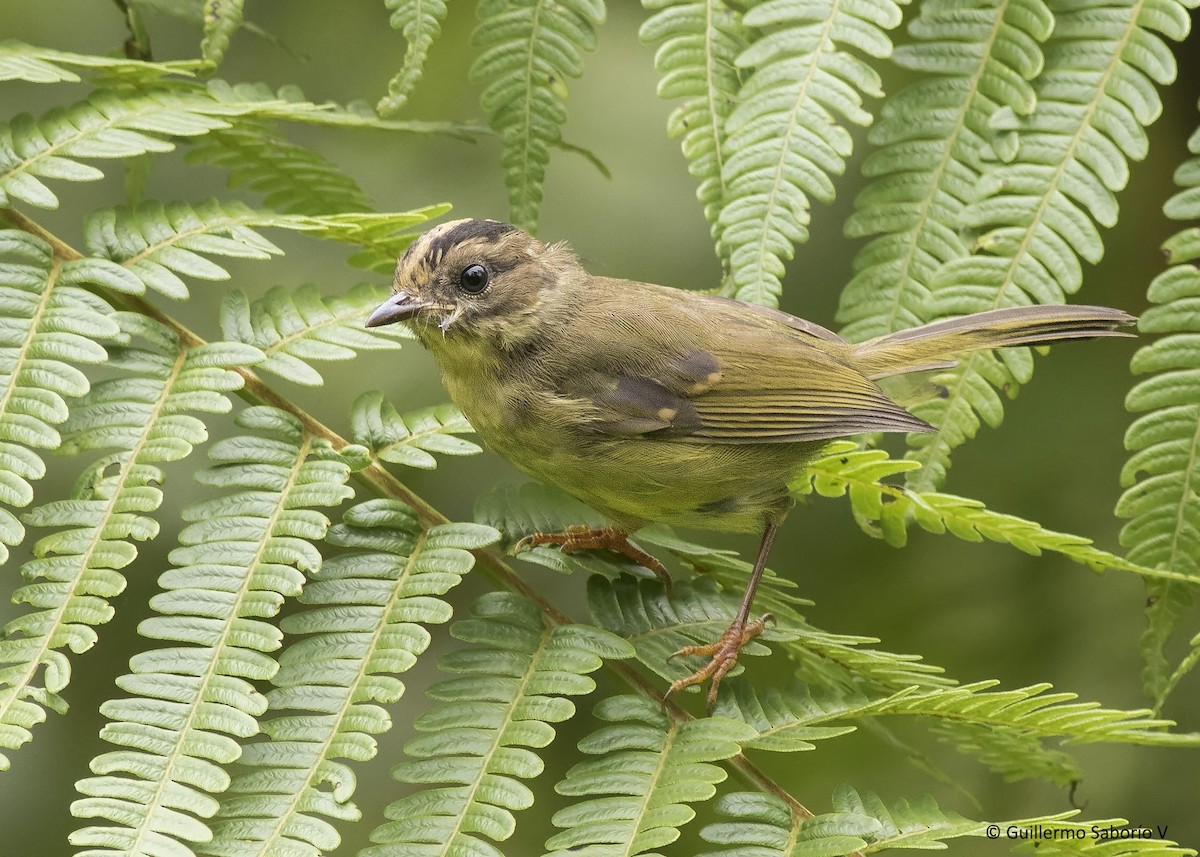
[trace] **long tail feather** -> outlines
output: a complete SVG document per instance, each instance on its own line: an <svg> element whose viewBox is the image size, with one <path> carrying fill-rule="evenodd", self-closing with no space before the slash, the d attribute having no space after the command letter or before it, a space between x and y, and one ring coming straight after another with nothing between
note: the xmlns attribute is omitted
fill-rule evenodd
<svg viewBox="0 0 1200 857"><path fill-rule="evenodd" d="M1133 335L1121 329L1134 323L1136 318L1120 310L1086 305L1040 305L1000 309L939 321L865 341L854 347L855 365L870 378L881 378L905 373L953 366L959 356L973 351L1006 346L1043 344L1061 340Z"/></svg>

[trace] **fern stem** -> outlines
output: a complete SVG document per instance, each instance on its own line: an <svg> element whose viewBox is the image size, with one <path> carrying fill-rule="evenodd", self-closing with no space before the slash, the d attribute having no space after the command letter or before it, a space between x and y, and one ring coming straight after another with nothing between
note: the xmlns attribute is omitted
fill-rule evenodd
<svg viewBox="0 0 1200 857"><path fill-rule="evenodd" d="M257 374L243 366L232 367L245 381L239 395L250 403L271 406L287 412L299 420L308 438L322 438L339 450L349 445L349 441L267 385ZM552 627L575 624L570 617L544 598L540 592L521 578L495 551L490 549L473 551L482 570L493 582L534 602ZM398 499L415 508L423 528L450 523L450 519L408 487L380 464L374 462L353 474L382 496ZM813 813L745 756L740 754L728 760L731 767L746 783L783 801L798 819L814 818ZM202 337L139 296L104 292L105 297L157 321L175 331L184 350L206 344ZM52 247L56 258L67 261L85 258L77 250L16 209L8 208L0 211L16 227L39 237ZM661 691L640 672L624 662L605 660L605 666L641 695L657 701L661 699ZM662 705L673 722L682 722L695 718L675 702L667 701Z"/></svg>

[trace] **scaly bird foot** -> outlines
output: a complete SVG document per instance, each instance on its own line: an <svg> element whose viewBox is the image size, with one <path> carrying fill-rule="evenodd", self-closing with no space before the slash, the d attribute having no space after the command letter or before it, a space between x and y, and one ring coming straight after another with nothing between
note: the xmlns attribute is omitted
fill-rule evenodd
<svg viewBox="0 0 1200 857"><path fill-rule="evenodd" d="M523 538L513 546L512 553L543 545L560 545L563 553L572 553L580 550L604 549L618 553L653 572L669 590L671 586L671 578L665 566L657 558L630 542L626 532L615 527L593 528L580 524L560 533L535 533Z"/></svg>
<svg viewBox="0 0 1200 857"><path fill-rule="evenodd" d="M767 621L774 621L774 617L768 613L750 623L735 620L714 644L685 646L669 656L668 660L678 657L697 655L710 657L710 661L690 676L674 681L664 695L663 704L674 694L686 688L711 679L705 710L711 714L715 706L719 686L722 679L736 664L740 650L763 631Z"/></svg>

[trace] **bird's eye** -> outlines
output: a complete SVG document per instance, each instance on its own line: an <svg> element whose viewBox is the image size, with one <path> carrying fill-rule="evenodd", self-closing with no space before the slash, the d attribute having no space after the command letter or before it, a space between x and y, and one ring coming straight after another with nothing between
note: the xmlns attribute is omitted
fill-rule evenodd
<svg viewBox="0 0 1200 857"><path fill-rule="evenodd" d="M464 291L471 294L478 294L485 289L489 281L489 271L483 264L472 264L465 268L460 275L460 288Z"/></svg>

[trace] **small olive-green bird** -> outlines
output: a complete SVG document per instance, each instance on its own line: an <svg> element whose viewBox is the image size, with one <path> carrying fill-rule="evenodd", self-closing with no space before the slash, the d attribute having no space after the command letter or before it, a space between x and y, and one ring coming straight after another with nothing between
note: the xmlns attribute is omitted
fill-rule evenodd
<svg viewBox="0 0 1200 857"><path fill-rule="evenodd" d="M667 694L710 679L709 708L743 644L762 631L763 619L749 620L752 604L776 531L792 504L787 485L829 440L866 432L925 432L933 428L885 395L877 379L952 366L956 357L975 350L1113 335L1136 319L1121 311L1095 306L1032 306L995 310L942 321L853 344L817 324L771 309L701 293L588 274L566 244L546 245L516 227L497 221L466 219L439 225L419 237L397 263L393 296L370 315L367 327L405 322L433 354L451 396L489 447L538 480L560 486L607 517L608 528L529 534L522 545L558 544L566 551L601 547L622 553L669 581L663 564L628 541L628 535L653 521L714 530L762 532L761 546L738 614L713 645L687 647L677 654L710 656L710 661L690 677L674 682Z"/></svg>

